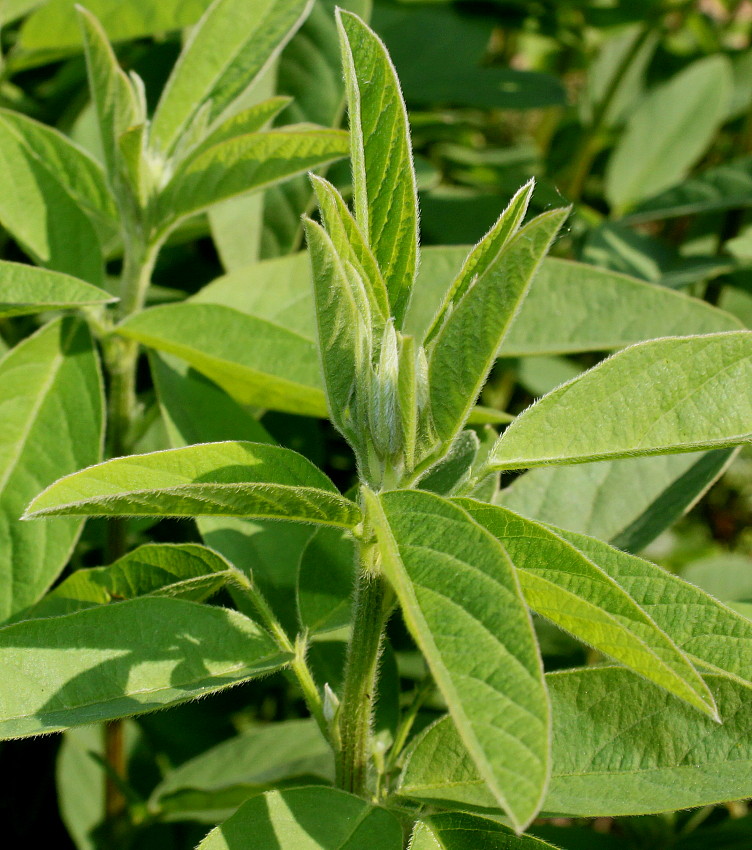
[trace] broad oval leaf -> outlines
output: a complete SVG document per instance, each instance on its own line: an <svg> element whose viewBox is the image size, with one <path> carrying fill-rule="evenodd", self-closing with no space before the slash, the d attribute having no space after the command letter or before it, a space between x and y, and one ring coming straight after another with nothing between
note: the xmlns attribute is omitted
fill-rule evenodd
<svg viewBox="0 0 752 850"><path fill-rule="evenodd" d="M606 173L606 195L612 205L622 211L635 202L679 182L702 154L725 118L731 94L732 76L730 61L723 55L715 55L694 62L667 82L653 90L634 110L619 143L610 158Z"/></svg>
<svg viewBox="0 0 752 850"><path fill-rule="evenodd" d="M85 324L70 317L52 322L8 352L0 362L0 408L3 426L0 436L0 622L37 601L62 570L78 537L82 523L74 519L35 525L18 523L18 519L34 494L61 476L101 459L104 422L104 396L99 364L91 337Z"/></svg>
<svg viewBox="0 0 752 850"><path fill-rule="evenodd" d="M531 623L512 565L500 544L460 507L435 495L418 491L395 491L376 497L366 491L368 511L380 544L384 571L395 589L407 623L427 661L465 743L498 802L506 810L516 828L523 829L537 813L549 779L549 711L540 658Z"/></svg>
<svg viewBox="0 0 752 850"><path fill-rule="evenodd" d="M88 305L111 303L118 300L110 293L70 276L20 263L0 261L0 317L4 318L35 313L55 309L73 308Z"/></svg>
<svg viewBox="0 0 752 850"><path fill-rule="evenodd" d="M311 0L290 0L282 4L275 0L215 0L198 23L165 85L152 121L151 142L158 151L169 154L179 138L204 105L208 103L208 121L213 122L241 95L254 79L274 58L300 25L312 5Z"/></svg>
<svg viewBox="0 0 752 850"><path fill-rule="evenodd" d="M209 834L198 846L197 850L244 850L274 848L281 850L361 850L366 847L370 850L399 850L403 847L401 823L390 812L373 806L361 799L333 788L306 787L294 789L268 792L248 801L228 820Z"/></svg>
<svg viewBox="0 0 752 850"><path fill-rule="evenodd" d="M227 199L269 186L280 181L341 158L347 153L347 134L340 130L311 128L304 125L232 137L198 153L195 157L190 158L178 169L160 195L157 204L156 218L158 230L163 233L171 229L180 220Z"/></svg>
<svg viewBox="0 0 752 850"><path fill-rule="evenodd" d="M752 331L739 331L700 336L659 339L625 349L547 395L523 412L501 436L488 461L494 469L513 469L554 464L578 463L613 458L694 451L704 448L724 448L752 441Z"/></svg>
<svg viewBox="0 0 752 850"><path fill-rule="evenodd" d="M463 499L457 501L478 522L499 540L514 565L525 599L532 609L580 639L702 711L717 719L716 709L707 686L678 647L612 578L567 541L550 530L499 507Z"/></svg>
<svg viewBox="0 0 752 850"><path fill-rule="evenodd" d="M547 674L546 679L551 696L554 726L552 778L544 810L572 816L611 816L648 814L706 805L749 797L752 793L752 689L718 676L706 677L724 721L721 725L693 711L690 707L626 670L617 668L592 668ZM412 798L487 810L495 809L495 801L481 779L449 718L434 723L414 744L401 777L399 793Z"/></svg>
<svg viewBox="0 0 752 850"><path fill-rule="evenodd" d="M289 659L257 625L237 612L175 599L146 598L93 608L60 617L22 622L0 629L0 680L6 684L0 697L0 739L18 738L145 712L205 695L281 668Z"/></svg>
<svg viewBox="0 0 752 850"><path fill-rule="evenodd" d="M752 685L752 622L700 589L650 562L621 551L593 538L557 529L558 534L568 541L614 579L693 661L716 672L721 672L748 685Z"/></svg>
<svg viewBox="0 0 752 850"><path fill-rule="evenodd" d="M216 823L233 814L238 805L258 793L272 789L278 782L305 784L332 781L334 777L334 763L333 752L314 720L289 720L251 728L215 746L168 772L152 793L149 802L149 811L166 820L192 820L207 823Z"/></svg>
<svg viewBox="0 0 752 850"><path fill-rule="evenodd" d="M552 844L531 836L517 836L508 828L494 821L461 812L445 812L432 815L422 816L415 825L410 843L410 850L490 850L548 850L555 850Z"/></svg>
<svg viewBox="0 0 752 850"><path fill-rule="evenodd" d="M351 528L360 521L360 511L355 503L341 496L328 478L303 456L284 448L267 444L243 442L221 442L113 459L60 479L33 500L27 511L26 519L55 515L205 516L210 515L283 519Z"/></svg>
<svg viewBox="0 0 752 850"><path fill-rule="evenodd" d="M303 415L327 416L326 402L321 382L317 351L313 341L273 323L220 305L188 303L156 307L137 314L118 327L119 333L155 349L176 355L210 378L241 404L270 408Z"/></svg>
<svg viewBox="0 0 752 850"><path fill-rule="evenodd" d="M493 363L500 345L530 287L533 277L569 211L565 209L545 213L532 220L507 242L496 257L454 307L435 339L429 358L429 378L431 413L435 430L443 442L451 439L463 426Z"/></svg>
<svg viewBox="0 0 752 850"><path fill-rule="evenodd" d="M395 70L382 41L359 17L338 9L337 18L340 33L350 129L350 150L353 172L353 189L356 220L367 239L382 273L389 297L392 314L400 328L413 289L418 257L418 218L417 193L407 115Z"/></svg>
<svg viewBox="0 0 752 850"><path fill-rule="evenodd" d="M232 565L215 551L196 544L144 544L106 567L78 569L31 608L25 611L19 619L59 616L103 604L150 595L179 597L199 602L218 592L231 575Z"/></svg>
<svg viewBox="0 0 752 850"><path fill-rule="evenodd" d="M299 620L304 629L312 635L345 627L351 623L351 605L355 576L356 554L352 537L335 528L320 528L311 536L300 557L297 579L297 596Z"/></svg>

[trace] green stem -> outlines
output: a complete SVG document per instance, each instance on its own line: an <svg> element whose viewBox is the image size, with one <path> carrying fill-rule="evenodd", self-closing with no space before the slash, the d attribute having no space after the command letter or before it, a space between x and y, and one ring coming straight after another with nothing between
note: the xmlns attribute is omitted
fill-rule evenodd
<svg viewBox="0 0 752 850"><path fill-rule="evenodd" d="M337 758L336 784L339 788L364 797L367 790L368 766L371 749L373 708L375 701L379 661L384 629L391 607L391 594L377 567L377 548L371 541L359 543L359 572L356 585L353 608L352 635L349 643L344 682L338 718L341 745Z"/></svg>
<svg viewBox="0 0 752 850"><path fill-rule="evenodd" d="M294 655L289 666L302 691L307 706L325 738L329 739L330 735L329 725L324 714L322 700L317 686L306 660L306 639L300 635L293 644L264 597L245 574L236 568L233 572L233 579L254 606L261 622L274 639L281 651Z"/></svg>

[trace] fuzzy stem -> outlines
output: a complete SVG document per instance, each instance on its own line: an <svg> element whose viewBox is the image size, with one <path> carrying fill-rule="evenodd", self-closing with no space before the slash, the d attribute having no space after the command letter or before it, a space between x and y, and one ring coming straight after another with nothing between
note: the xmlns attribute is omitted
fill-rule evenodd
<svg viewBox="0 0 752 850"><path fill-rule="evenodd" d="M352 635L349 643L342 696L339 713L339 730L341 745L337 758L336 787L364 797L367 790L368 766L371 748L373 707L375 702L379 661L385 624L391 608L391 595L384 579L376 568L377 548L372 542L359 543L359 572L354 596Z"/></svg>

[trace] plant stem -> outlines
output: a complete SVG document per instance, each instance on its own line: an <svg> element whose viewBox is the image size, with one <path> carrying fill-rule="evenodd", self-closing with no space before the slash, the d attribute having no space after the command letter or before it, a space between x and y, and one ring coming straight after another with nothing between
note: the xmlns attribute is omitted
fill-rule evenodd
<svg viewBox="0 0 752 850"><path fill-rule="evenodd" d="M138 356L138 343L112 336L104 341L104 360L109 382L107 409L108 437L108 456L117 457L127 454L130 448L130 436L138 410L136 394L136 368ZM125 249L117 317L121 319L140 311L143 306L160 245L148 245L137 235L126 233L124 240ZM117 776L126 779L123 720L116 720L105 724L105 759ZM127 552L127 519L116 517L109 520L107 528L107 561L112 564ZM126 810L126 800L121 790L110 776L105 776L105 813L110 824Z"/></svg>
<svg viewBox="0 0 752 850"><path fill-rule="evenodd" d="M367 787L368 767L371 747L373 707L375 702L379 657L381 651L384 627L391 608L391 594L377 567L377 547L366 537L364 542L359 543L359 570L354 597L352 635L349 643L342 697L339 712L339 730L341 745L337 758L336 785L340 788L356 795L365 796Z"/></svg>
<svg viewBox="0 0 752 850"><path fill-rule="evenodd" d="M329 739L330 735L329 725L325 717L321 697L306 659L306 641L304 636L299 636L293 645L264 597L245 574L236 568L233 572L233 579L253 604L263 625L275 640L278 646L283 652L292 653L293 657L290 663L290 667L302 691L307 706L325 738Z"/></svg>

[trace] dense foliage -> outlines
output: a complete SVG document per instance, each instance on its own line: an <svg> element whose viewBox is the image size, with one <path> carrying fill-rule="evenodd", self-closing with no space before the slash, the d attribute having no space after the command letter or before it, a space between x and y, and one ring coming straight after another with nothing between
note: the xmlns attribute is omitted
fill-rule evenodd
<svg viewBox="0 0 752 850"><path fill-rule="evenodd" d="M338 850L748 847L752 823L744 798L752 796L752 493L749 446L752 441L752 55L749 7L741 2L388 2L312 0L90 0L85 10L66 0L8 0L1 9L5 53L0 114L4 259L0 261L0 409L0 765L13 786L4 803L12 840L32 840L59 815L55 845L98 848Z"/></svg>

